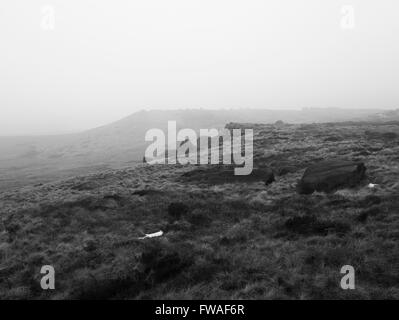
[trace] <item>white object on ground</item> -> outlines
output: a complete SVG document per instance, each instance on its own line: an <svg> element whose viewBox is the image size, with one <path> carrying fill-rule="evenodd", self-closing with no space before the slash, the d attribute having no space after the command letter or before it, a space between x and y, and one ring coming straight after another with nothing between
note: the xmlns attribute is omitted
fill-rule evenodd
<svg viewBox="0 0 399 320"><path fill-rule="evenodd" d="M373 188L377 186L377 184L369 183L368 186L368 188Z"/></svg>
<svg viewBox="0 0 399 320"><path fill-rule="evenodd" d="M141 240L143 239L150 238L159 237L163 235L163 231L159 231L159 232L149 234L145 234L145 236L143 237L137 238Z"/></svg>

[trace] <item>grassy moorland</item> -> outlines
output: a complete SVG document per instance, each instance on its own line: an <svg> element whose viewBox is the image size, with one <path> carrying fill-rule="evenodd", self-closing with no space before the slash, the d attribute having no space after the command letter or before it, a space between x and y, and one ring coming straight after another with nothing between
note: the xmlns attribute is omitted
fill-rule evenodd
<svg viewBox="0 0 399 320"><path fill-rule="evenodd" d="M40 299L146 299L150 298L185 299L399 299L399 124L333 123L301 125L247 125L254 128L255 167L269 167L275 173L276 181L270 184L251 179L226 183L208 181L203 173L200 180L186 173L199 168L195 166L148 165L81 176L33 187L27 187L0 192L0 298L19 299L35 298ZM367 167L367 179L356 188L339 190L329 194L297 195L295 187L307 166L329 157L363 161ZM44 291L40 288L41 265L53 265L56 272L56 290ZM351 264L356 270L356 290L340 289L341 266ZM164 235L159 238L139 240L144 234L164 230ZM374 188L367 188L369 182L379 184ZM179 203L168 210L171 203ZM203 170L214 170L213 166Z"/></svg>

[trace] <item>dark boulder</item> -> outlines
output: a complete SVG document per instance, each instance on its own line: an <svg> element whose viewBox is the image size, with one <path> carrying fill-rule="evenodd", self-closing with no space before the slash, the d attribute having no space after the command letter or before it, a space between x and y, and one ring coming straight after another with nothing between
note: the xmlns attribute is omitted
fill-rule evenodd
<svg viewBox="0 0 399 320"><path fill-rule="evenodd" d="M330 160L326 161L323 161L307 168L303 176L297 186L297 192L300 194L310 194L316 191L331 192L339 188L352 187L356 186L365 176L366 168L363 162L357 162L341 160Z"/></svg>
<svg viewBox="0 0 399 320"><path fill-rule="evenodd" d="M270 169L265 167L259 168L254 168L249 175L235 175L234 168L233 166L218 166L212 165L207 167L203 167L184 173L181 177L185 180L183 181L202 183L211 185L215 185L227 183L237 183L241 182L248 183L263 181L267 185L275 181L275 177L273 171Z"/></svg>
<svg viewBox="0 0 399 320"><path fill-rule="evenodd" d="M270 170L266 170L262 172L263 176L264 176L263 180L266 185L268 185L274 182L275 182L275 178L274 173Z"/></svg>

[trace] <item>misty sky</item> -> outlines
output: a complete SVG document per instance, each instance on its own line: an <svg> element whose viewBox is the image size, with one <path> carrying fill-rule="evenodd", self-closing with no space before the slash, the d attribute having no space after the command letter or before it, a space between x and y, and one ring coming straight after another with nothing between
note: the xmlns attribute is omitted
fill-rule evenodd
<svg viewBox="0 0 399 320"><path fill-rule="evenodd" d="M397 0L364 0L354 1L324 0L280 0L276 1L256 0L68 0L62 1L0 0L0 135L51 133L86 129L111 122L141 109L254 107L270 109L312 107L399 108L399 21L398 16L399 4ZM354 9L354 26L346 13L341 12L342 6L350 4Z"/></svg>

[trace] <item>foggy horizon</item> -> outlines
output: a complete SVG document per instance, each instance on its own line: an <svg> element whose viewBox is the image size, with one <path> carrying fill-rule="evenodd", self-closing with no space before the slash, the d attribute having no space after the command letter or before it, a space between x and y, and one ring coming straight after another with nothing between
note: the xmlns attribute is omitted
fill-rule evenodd
<svg viewBox="0 0 399 320"><path fill-rule="evenodd" d="M121 1L116 4L105 0L92 1L88 0L63 2L54 0L36 2L3 0L0 6L0 35L2 42L0 57L0 136L58 134L82 131L111 123L141 110L164 109L300 109L304 108L395 109L399 107L399 92L396 85L399 81L399 48L395 37L399 28L399 22L396 18L398 4L393 0L375 1L330 1L322 3L314 0L295 1L291 0L266 2L257 0L247 2L222 0L214 1L153 0L144 2ZM353 24L347 28L341 24L348 13L342 9L349 4L353 10Z"/></svg>
<svg viewBox="0 0 399 320"><path fill-rule="evenodd" d="M183 111L192 111L196 110L211 111L247 111L251 111L258 110L275 112L280 111L299 112L309 110L344 110L353 111L357 110L362 111L374 111L378 112L399 110L399 108L393 109L364 108L347 108L325 107L283 108L278 109L268 108L242 108L238 107L234 108L202 108L204 107L192 108L174 108L162 109L156 108L140 109L115 119L110 119L104 123L100 123L94 126L78 128L67 130L43 131L11 133L0 134L0 138L15 137L26 137L55 136L60 135L58 136L81 133L87 131L103 127L125 119L138 113L142 112ZM260 123L264 123L264 121L260 121ZM269 122L273 124L273 121ZM350 121L349 117L348 121Z"/></svg>

